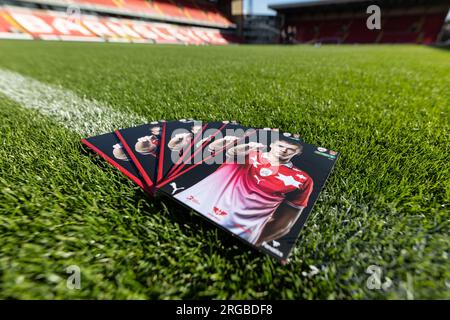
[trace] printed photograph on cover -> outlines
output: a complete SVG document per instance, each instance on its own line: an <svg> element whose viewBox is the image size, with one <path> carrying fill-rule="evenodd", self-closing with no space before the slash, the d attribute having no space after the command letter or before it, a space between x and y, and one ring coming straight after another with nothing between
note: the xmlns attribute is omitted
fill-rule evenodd
<svg viewBox="0 0 450 320"><path fill-rule="evenodd" d="M155 121L150 123L134 127L124 129L116 130L116 134L129 155L134 164L139 171L144 180L149 187L153 187L156 183L157 175L157 169L161 136L164 130L165 121Z"/></svg>
<svg viewBox="0 0 450 320"><path fill-rule="evenodd" d="M175 170L177 166L181 164L182 159L191 148L191 144L196 142L199 137L201 137L201 133L206 125L206 123L190 119L183 119L176 121L170 121L166 123L164 131L161 138L160 149L158 163L157 181L158 183L167 177L170 170Z"/></svg>
<svg viewBox="0 0 450 320"><path fill-rule="evenodd" d="M191 166L181 174L170 179L161 187L160 191L197 212L223 229L230 232L245 242L282 261L286 262L295 244L300 232L338 157L337 152L305 143L287 133L266 129L248 131L242 136L227 136L212 143L204 151L211 153L200 164Z"/></svg>
<svg viewBox="0 0 450 320"><path fill-rule="evenodd" d="M204 129L201 134L195 142L190 145L189 149L186 149L183 156L180 159L178 165L173 166L167 175L166 179L169 179L174 176L178 174L183 170L193 165L201 162L203 158L203 152L202 152L207 145L217 139L221 139L225 136L227 131L234 132L239 129L240 130L246 130L247 128L239 125L235 122L225 121L219 122L209 122L204 124Z"/></svg>

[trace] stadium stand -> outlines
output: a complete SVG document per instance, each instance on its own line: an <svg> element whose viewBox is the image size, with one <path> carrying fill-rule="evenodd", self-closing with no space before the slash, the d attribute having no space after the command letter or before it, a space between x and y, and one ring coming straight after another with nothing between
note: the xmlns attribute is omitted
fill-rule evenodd
<svg viewBox="0 0 450 320"><path fill-rule="evenodd" d="M357 0L327 0L325 1L313 1L281 5L273 5L269 8L275 9L284 23L281 27L281 41L285 43L415 43L430 44L437 41L449 9L450 0L381 0L377 1ZM366 25L367 16L366 9L370 4L377 4L382 8L381 19L381 30L369 30Z"/></svg>
<svg viewBox="0 0 450 320"><path fill-rule="evenodd" d="M29 34L24 31L8 14L4 9L0 7L0 38L9 39L33 39L33 37Z"/></svg>
<svg viewBox="0 0 450 320"><path fill-rule="evenodd" d="M233 33L227 32L227 28L234 31L231 22L216 9L213 3L204 3L200 1L186 0L177 2L170 0L147 1L143 0L38 0L34 1L26 0L27 6L19 7L16 0L13 5L5 5L0 8L0 38L54 40L77 41L99 41L153 43L203 45L222 45L240 41ZM159 19L143 19L142 14L155 16ZM76 5L79 10L73 14L68 11ZM179 18L186 19L181 23L172 23ZM217 28L219 23L223 28Z"/></svg>
<svg viewBox="0 0 450 320"><path fill-rule="evenodd" d="M222 35L221 30L190 26L182 26L164 23L150 22L119 18L91 16L83 14L77 17L68 17L65 12L8 7L0 10L0 37L5 38L52 40L79 41L99 41L122 42L157 43L188 44L200 45L209 44L223 45L231 42Z"/></svg>
<svg viewBox="0 0 450 320"><path fill-rule="evenodd" d="M422 43L426 44L430 44L434 42L435 40L435 35L439 33L441 31L443 23L445 20L446 15L441 13L442 14L431 14L426 17L422 26L423 32L422 39Z"/></svg>
<svg viewBox="0 0 450 320"><path fill-rule="evenodd" d="M207 26L225 28L232 27L234 24L211 3L205 0L104 0L22 0L25 2L34 3L38 3L46 5L75 5L83 9L107 13L120 14L136 17L142 17L161 20L168 22L195 24L203 26Z"/></svg>
<svg viewBox="0 0 450 320"><path fill-rule="evenodd" d="M161 1L156 1L152 2L153 7L155 8L165 16L175 18L175 17L180 18L185 18L183 19L189 18L179 6L168 0L159 0Z"/></svg>
<svg viewBox="0 0 450 320"><path fill-rule="evenodd" d="M379 39L381 32L377 30L371 30L367 29L366 24L366 19L352 19L347 33L343 40L347 43L372 43L377 42L377 39Z"/></svg>

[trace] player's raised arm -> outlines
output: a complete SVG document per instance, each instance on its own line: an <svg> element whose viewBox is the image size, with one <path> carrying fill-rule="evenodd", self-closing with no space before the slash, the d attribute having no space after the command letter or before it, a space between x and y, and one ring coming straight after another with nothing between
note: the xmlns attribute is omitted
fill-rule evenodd
<svg viewBox="0 0 450 320"><path fill-rule="evenodd" d="M235 141L239 139L239 137L235 136L225 136L224 138L218 139L208 145L208 149L211 153L220 151L221 150L225 148L225 147L232 146Z"/></svg>
<svg viewBox="0 0 450 320"><path fill-rule="evenodd" d="M251 142L246 144L241 144L230 148L227 152L227 156L232 157L240 156L244 156L248 155L251 151L255 151L264 149L266 146L263 144L255 142Z"/></svg>

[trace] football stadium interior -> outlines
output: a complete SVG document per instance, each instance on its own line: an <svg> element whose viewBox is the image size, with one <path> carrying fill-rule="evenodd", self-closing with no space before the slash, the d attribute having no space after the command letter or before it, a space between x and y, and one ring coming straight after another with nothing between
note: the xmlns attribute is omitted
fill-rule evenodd
<svg viewBox="0 0 450 320"><path fill-rule="evenodd" d="M0 38L78 41L97 41L182 44L225 44L238 41L233 31L235 26L221 8L227 8L227 3L214 2L199 0L184 0L180 1L164 0L149 1L145 0L37 0L17 1L1 0L3 4L0 8Z"/></svg>
<svg viewBox="0 0 450 320"><path fill-rule="evenodd" d="M310 1L295 3L268 6L277 12L277 17L263 20L267 26L274 25L266 28L247 26L258 17L243 13L243 1L171 0L0 0L0 38L11 39L31 39L77 41L101 41L203 45L207 44L220 45L245 42L276 43L407 43L433 44L442 39L441 32L450 4L449 0L381 0L377 1L353 0ZM379 4L382 8L381 29L370 30L366 26L367 15L366 8L372 4Z"/></svg>
<svg viewBox="0 0 450 320"><path fill-rule="evenodd" d="M449 93L450 63L448 11L450 0L305 0L283 5L283 0L265 0L275 11L246 11L248 1L235 0L0 0L0 299L84 299L212 299L338 299L450 299L450 236ZM81 139L158 121L190 118L212 123L225 121L252 128L272 128L297 135L307 144L319 146L313 153L328 161L322 149L339 152L339 157L310 213L299 218L306 221L286 266L206 220L203 216L167 196L153 197L80 143ZM378 4L381 8L381 29L367 29L367 5ZM72 286L74 278L73 267L79 268L79 287ZM108 151L123 151L117 139ZM212 207L217 216L226 216L227 210ZM217 191L225 185L217 182L207 190ZM281 175L276 184L293 185ZM271 241L275 254L284 244ZM179 183L171 188L180 190L188 186ZM314 167L318 162L306 159L307 166ZM150 140L155 148L162 140ZM133 166L126 158L121 163ZM182 177L193 180L191 173Z"/></svg>

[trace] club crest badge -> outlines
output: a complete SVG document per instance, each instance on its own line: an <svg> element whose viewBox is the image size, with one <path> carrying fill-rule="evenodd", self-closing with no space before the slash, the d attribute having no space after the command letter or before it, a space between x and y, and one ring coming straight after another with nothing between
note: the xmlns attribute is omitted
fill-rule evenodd
<svg viewBox="0 0 450 320"><path fill-rule="evenodd" d="M259 174L263 177L266 177L272 175L273 173L273 171L267 168L262 168L259 173L261 173Z"/></svg>

